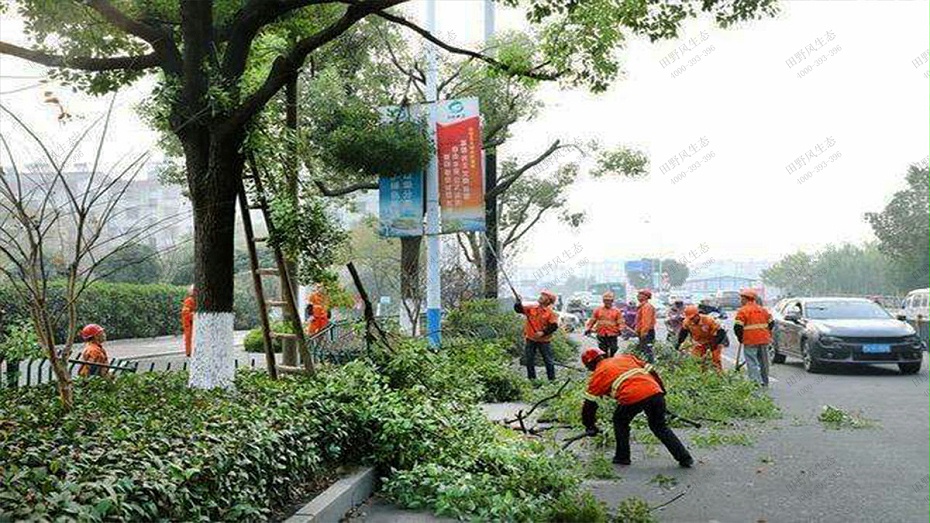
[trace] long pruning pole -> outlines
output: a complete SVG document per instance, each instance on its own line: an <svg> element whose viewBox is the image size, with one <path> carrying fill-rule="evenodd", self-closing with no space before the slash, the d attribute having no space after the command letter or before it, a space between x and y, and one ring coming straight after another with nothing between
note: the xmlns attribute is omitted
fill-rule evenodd
<svg viewBox="0 0 930 523"><path fill-rule="evenodd" d="M501 262L500 258L485 236L483 237L485 241L486 247L493 256L497 261L498 268L503 276L508 286L516 299L520 299L520 296L517 292Z"/></svg>

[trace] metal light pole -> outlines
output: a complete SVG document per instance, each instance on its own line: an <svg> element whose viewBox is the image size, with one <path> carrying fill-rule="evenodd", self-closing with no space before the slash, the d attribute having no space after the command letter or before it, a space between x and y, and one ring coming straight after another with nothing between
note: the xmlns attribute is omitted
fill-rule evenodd
<svg viewBox="0 0 930 523"><path fill-rule="evenodd" d="M438 347L441 341L440 329L441 321L440 240L439 242L440 223L438 161L435 153L430 156L426 179L427 208L426 212L427 262L427 332L431 346ZM426 101L429 105L429 135L435 145L436 142L437 104L437 69L435 45L428 41L426 49L427 66L426 85ZM427 0L426 7L427 30L433 35L436 31L436 0Z"/></svg>

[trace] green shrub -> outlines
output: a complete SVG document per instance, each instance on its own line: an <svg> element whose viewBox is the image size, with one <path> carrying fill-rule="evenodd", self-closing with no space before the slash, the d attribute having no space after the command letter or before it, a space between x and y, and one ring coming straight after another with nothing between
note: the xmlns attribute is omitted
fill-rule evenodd
<svg viewBox="0 0 930 523"><path fill-rule="evenodd" d="M188 287L159 284L139 284L97 282L87 288L81 297L78 307L78 325L97 323L105 327L109 339L144 338L181 334L180 309ZM236 316L235 328L246 329L253 327L258 319L257 308L250 290L237 289L235 294ZM28 307L8 285L0 285L0 308L6 311L5 321L29 321ZM54 281L49 284L49 305L53 311L64 310L64 281ZM62 316L56 326L56 341L64 340L68 320Z"/></svg>
<svg viewBox="0 0 930 523"><path fill-rule="evenodd" d="M40 359L46 357L40 345L35 331L32 325L27 321L19 321L6 326L3 332L0 332L0 361L19 361L29 359Z"/></svg>
<svg viewBox="0 0 930 523"><path fill-rule="evenodd" d="M256 327L247 333L243 341L244 350L247 352L260 353L264 353L264 343L261 327ZM280 333L294 333L294 330L290 322L277 321L271 323L271 328L273 332ZM272 338L272 347L274 352L279 354L282 350L282 344L280 338Z"/></svg>

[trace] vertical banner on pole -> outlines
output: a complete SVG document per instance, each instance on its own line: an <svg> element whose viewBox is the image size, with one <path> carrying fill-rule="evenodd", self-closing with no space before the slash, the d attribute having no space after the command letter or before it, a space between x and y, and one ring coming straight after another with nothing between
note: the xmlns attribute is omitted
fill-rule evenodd
<svg viewBox="0 0 930 523"><path fill-rule="evenodd" d="M379 176L379 231L381 236L390 237L402 237L421 236L424 232L423 224L424 176L423 171L390 176ZM379 109L382 115L382 122L401 121L425 118L428 109L420 105L399 107L395 106L383 107Z"/></svg>
<svg viewBox="0 0 930 523"><path fill-rule="evenodd" d="M440 204L442 211L441 233L468 232L485 232L484 186L479 105L477 97L444 101L438 103L436 132L439 167Z"/></svg>

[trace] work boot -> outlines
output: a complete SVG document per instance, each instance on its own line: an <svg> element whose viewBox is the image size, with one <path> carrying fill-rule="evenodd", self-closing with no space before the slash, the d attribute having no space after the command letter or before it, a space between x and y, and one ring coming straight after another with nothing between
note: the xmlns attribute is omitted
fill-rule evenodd
<svg viewBox="0 0 930 523"><path fill-rule="evenodd" d="M631 461L628 459L623 459L617 456L614 456L611 463L619 465L626 466L631 464Z"/></svg>

